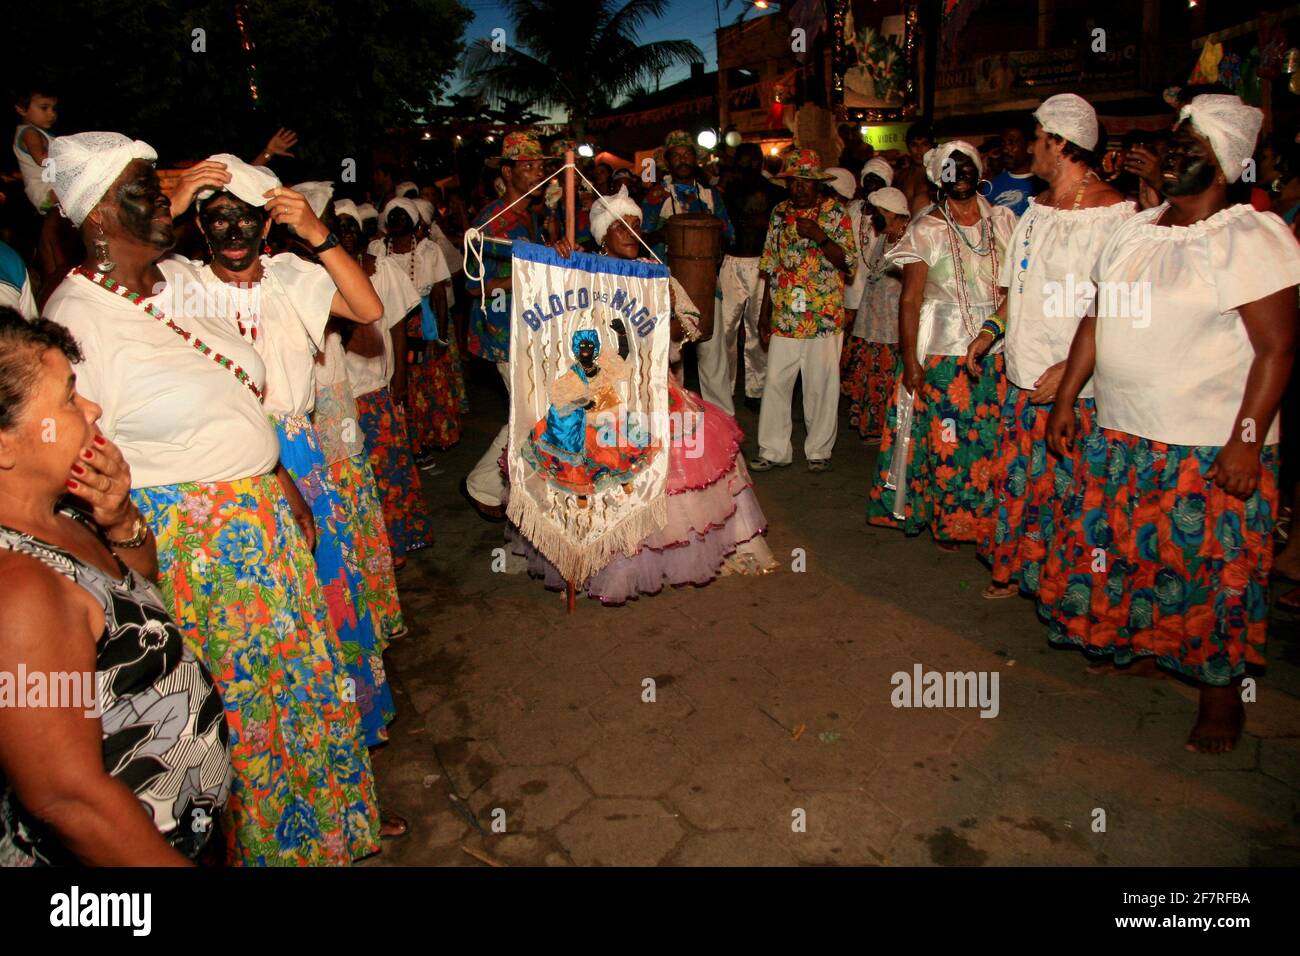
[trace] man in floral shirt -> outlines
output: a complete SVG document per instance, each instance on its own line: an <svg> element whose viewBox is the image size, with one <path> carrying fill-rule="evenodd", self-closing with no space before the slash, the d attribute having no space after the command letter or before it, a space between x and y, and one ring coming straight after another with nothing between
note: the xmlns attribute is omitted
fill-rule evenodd
<svg viewBox="0 0 1300 956"><path fill-rule="evenodd" d="M823 171L818 153L805 148L788 152L780 176L787 182L791 197L774 208L758 269L768 276L759 323L760 340L768 350L768 367L758 426L759 453L749 464L757 472L792 463L791 408L795 381L802 375L806 436L804 449L810 472L827 471L837 434L840 354L843 337L845 284L853 279L856 260L856 245L847 208L823 191L822 183L833 177Z"/></svg>

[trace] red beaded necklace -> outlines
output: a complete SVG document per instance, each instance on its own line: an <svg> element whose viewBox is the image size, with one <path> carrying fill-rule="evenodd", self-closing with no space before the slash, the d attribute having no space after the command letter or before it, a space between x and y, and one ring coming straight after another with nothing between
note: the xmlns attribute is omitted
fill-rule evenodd
<svg viewBox="0 0 1300 956"><path fill-rule="evenodd" d="M137 306L178 335L200 353L231 372L239 382L251 391L261 404L264 400L264 392L241 367L237 365L229 358L217 352L195 335L178 324L152 305L145 303L141 295L103 273L94 272L81 266L73 268L69 274L81 275L96 285L120 296Z"/></svg>

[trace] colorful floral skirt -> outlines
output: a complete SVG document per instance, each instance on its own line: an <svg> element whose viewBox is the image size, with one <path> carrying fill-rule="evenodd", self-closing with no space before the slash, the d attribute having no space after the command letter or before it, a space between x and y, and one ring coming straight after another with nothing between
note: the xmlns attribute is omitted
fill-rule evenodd
<svg viewBox="0 0 1300 956"><path fill-rule="evenodd" d="M965 356L928 356L924 365L925 381L914 400L907 467L907 495L902 519L895 517L895 491L886 487L897 437L897 408L891 405L887 418L887 426L877 459L877 475L869 495L867 513L869 523L899 528L913 536L928 528L937 542L978 542L988 515L987 491L992 478L1007 384L1001 353L983 359L982 374L977 380L967 372Z"/></svg>
<svg viewBox="0 0 1300 956"><path fill-rule="evenodd" d="M465 391L457 347L453 338L446 346L430 340L425 341L423 361L408 365L408 430L412 449L417 455L437 450L446 450L459 442L461 434L462 402ZM417 336L420 330L418 314L410 320Z"/></svg>
<svg viewBox="0 0 1300 956"><path fill-rule="evenodd" d="M425 511L419 475L411 452L404 413L393 405L387 387L356 398L361 427L365 435L367 453L378 487L393 559L397 560L416 550L431 545L433 536L432 527Z"/></svg>
<svg viewBox="0 0 1300 956"><path fill-rule="evenodd" d="M899 355L897 344L871 342L852 336L847 336L841 356L841 391L849 400L850 425L856 428L863 439L874 440L882 437L885 427L887 413L894 399Z"/></svg>
<svg viewBox="0 0 1300 956"><path fill-rule="evenodd" d="M988 520L978 548L979 556L991 566L993 585L1005 586L1017 581L1020 591L1033 596L1038 590L1042 567L1051 548L1062 504L1069 496L1073 473L1073 456L1062 459L1050 451L1045 440L1047 420L1054 405L1034 405L1028 401L1032 392L1009 383L1002 419L1002 436L994 477L988 490ZM1076 401L1076 441L1092 431L1095 404L1091 398Z"/></svg>
<svg viewBox="0 0 1300 956"><path fill-rule="evenodd" d="M332 622L340 640L348 679L347 698L356 703L360 718L362 739L367 746L374 746L387 740L387 725L395 715L395 705L385 674L382 656L386 643L382 623L365 600L365 585L359 559L367 543L358 541L357 533L360 528L354 509L354 497L333 484L315 430L306 416L272 416L280 442L282 464L286 467L315 518L317 573ZM384 540L384 552L391 570L391 558Z"/></svg>
<svg viewBox="0 0 1300 956"><path fill-rule="evenodd" d="M1052 643L1078 646L1093 654L1111 654L1120 667L1139 657L1154 657L1159 665L1207 685L1224 686L1244 673L1247 664L1263 665L1268 611L1268 580L1273 554L1271 537L1278 503L1278 446L1264 446L1258 490L1243 502L1204 477L1220 448L1170 445L1107 429L1096 429L1076 444L1075 479L1040 583L1040 610L1048 617Z"/></svg>
<svg viewBox="0 0 1300 956"><path fill-rule="evenodd" d="M234 783L224 822L230 863L240 865L342 865L379 850L379 811L368 752L361 739L356 705L347 701L346 669L312 559L274 474L225 483L190 483L133 490L132 498L156 534L162 591L168 607L187 642L211 672L221 694L230 731Z"/></svg>
<svg viewBox="0 0 1300 956"><path fill-rule="evenodd" d="M330 480L344 498L351 501L350 528L350 541L356 552L349 557L350 566L355 565L361 575L357 592L358 609L365 607L378 618L381 633L386 641L406 633L392 561L392 554L379 493L369 462L364 454L338 460L328 466Z"/></svg>

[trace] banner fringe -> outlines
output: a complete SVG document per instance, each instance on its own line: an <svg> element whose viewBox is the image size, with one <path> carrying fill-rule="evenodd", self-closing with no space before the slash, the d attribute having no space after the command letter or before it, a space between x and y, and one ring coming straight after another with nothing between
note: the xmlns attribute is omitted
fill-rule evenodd
<svg viewBox="0 0 1300 956"><path fill-rule="evenodd" d="M634 554L643 540L666 525L666 495L657 496L647 507L637 509L594 541L579 545L569 539L563 527L548 519L544 511L532 497L519 490L509 496L506 514L522 536L532 543L557 569L564 578L581 588L592 577L617 557Z"/></svg>

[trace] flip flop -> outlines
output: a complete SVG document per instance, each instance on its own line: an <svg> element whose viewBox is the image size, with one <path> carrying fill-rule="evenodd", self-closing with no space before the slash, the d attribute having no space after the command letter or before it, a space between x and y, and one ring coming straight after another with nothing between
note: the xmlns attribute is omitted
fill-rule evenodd
<svg viewBox="0 0 1300 956"><path fill-rule="evenodd" d="M381 814L381 839L395 839L403 837L409 832L409 822L404 818L397 815ZM391 828L391 832L383 832L386 827Z"/></svg>

